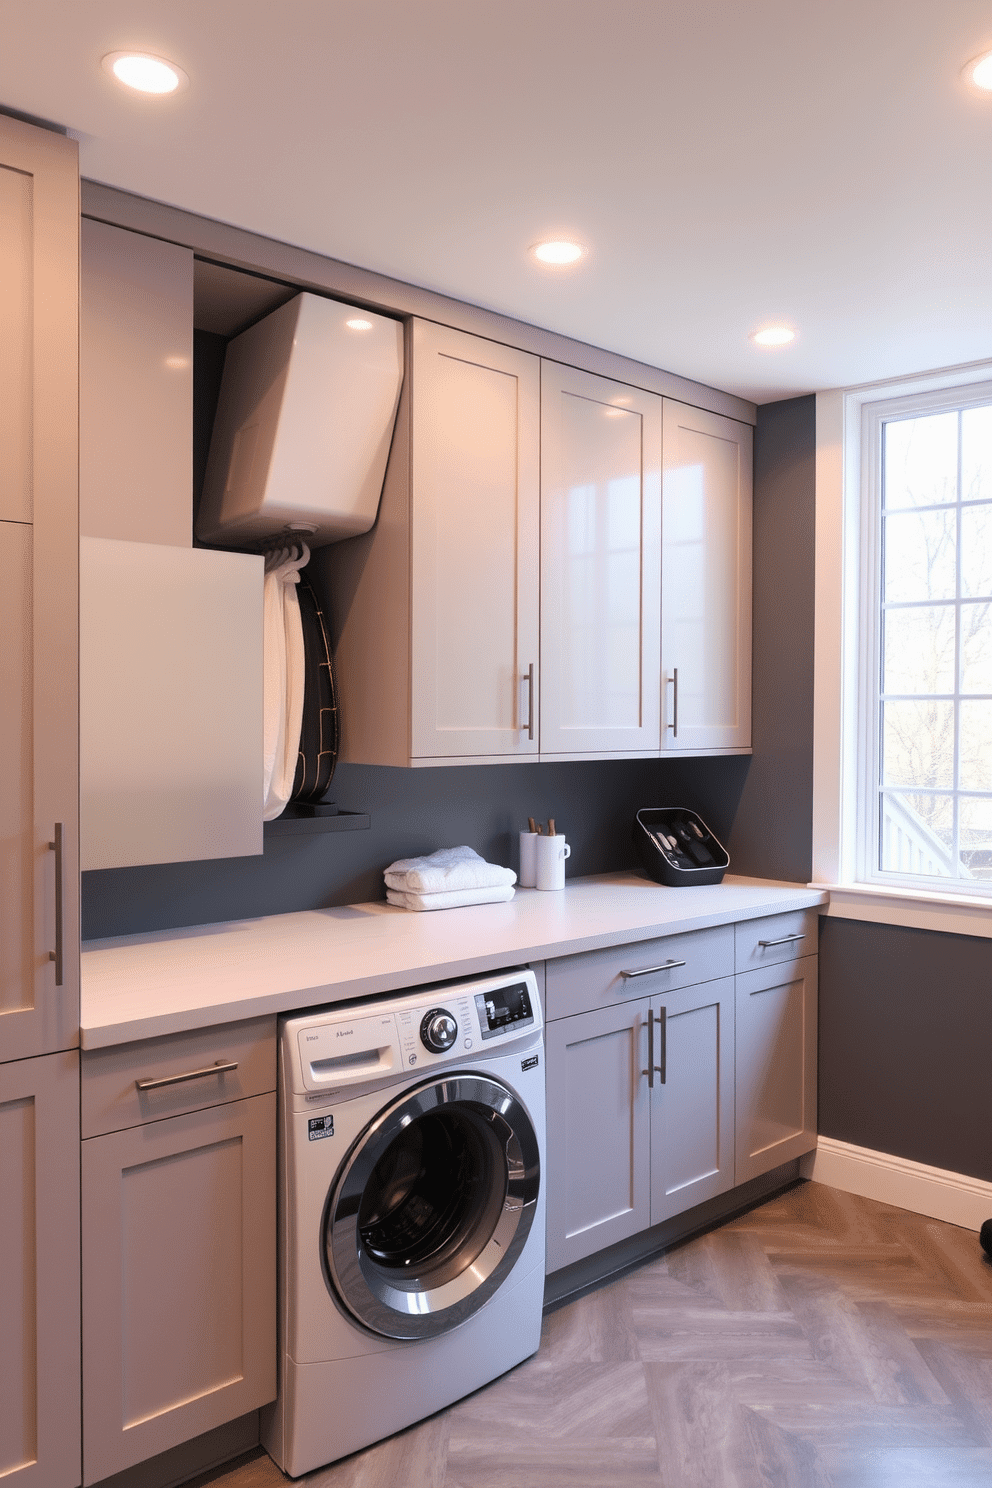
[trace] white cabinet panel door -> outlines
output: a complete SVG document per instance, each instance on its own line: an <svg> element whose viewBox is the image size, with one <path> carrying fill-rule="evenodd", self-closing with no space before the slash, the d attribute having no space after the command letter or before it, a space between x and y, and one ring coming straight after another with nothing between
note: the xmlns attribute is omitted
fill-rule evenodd
<svg viewBox="0 0 992 1488"><path fill-rule="evenodd" d="M0 1065L0 1413L0 1479L9 1488L73 1488L80 1483L79 1264L79 1103L78 1054L69 1051Z"/></svg>
<svg viewBox="0 0 992 1488"><path fill-rule="evenodd" d="M0 900L0 1060L19 1059L78 1044L77 667L77 401L78 181L76 145L60 136L8 119L0 119L0 508L0 756L0 836L4 845Z"/></svg>
<svg viewBox="0 0 992 1488"><path fill-rule="evenodd" d="M662 592L663 748L667 753L749 748L750 744L752 436L750 425L665 399L663 447Z"/></svg>
<svg viewBox="0 0 992 1488"><path fill-rule="evenodd" d="M736 1125L736 1182L742 1183L813 1149L816 1144L817 957L805 958L737 975L736 1039L737 1047Z"/></svg>
<svg viewBox="0 0 992 1488"><path fill-rule="evenodd" d="M276 1391L275 1154L275 1097L269 1093L85 1140L82 1155L84 1439L84 1483L92 1484L273 1400Z"/></svg>
<svg viewBox="0 0 992 1488"><path fill-rule="evenodd" d="M734 1183L734 978L727 977L666 995L655 1007L654 1050L655 1069L651 1121L651 1224L656 1224L731 1188Z"/></svg>
<svg viewBox="0 0 992 1488"><path fill-rule="evenodd" d="M528 756L537 754L539 474L539 359L484 339L425 322L416 322L413 329L412 532L412 755L413 759Z"/></svg>
<svg viewBox="0 0 992 1488"><path fill-rule="evenodd" d="M657 752L659 745L660 489L661 398L551 361L542 363L542 429L541 756Z"/></svg>
<svg viewBox="0 0 992 1488"><path fill-rule="evenodd" d="M641 999L634 1005L605 1008L548 1024L546 1031L547 1053L548 1159L547 1272L552 1272L646 1228L650 1221L650 1174L648 1090L645 1065L647 1000Z"/></svg>

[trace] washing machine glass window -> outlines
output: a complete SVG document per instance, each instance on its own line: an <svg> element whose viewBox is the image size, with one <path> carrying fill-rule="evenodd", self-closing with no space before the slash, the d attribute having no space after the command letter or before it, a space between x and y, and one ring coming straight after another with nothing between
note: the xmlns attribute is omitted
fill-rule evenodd
<svg viewBox="0 0 992 1488"><path fill-rule="evenodd" d="M397 1340L437 1336L471 1316L494 1294L519 1256L532 1225L540 1186L540 1161L537 1137L527 1112L506 1085L485 1075L438 1077L406 1092L377 1116L357 1139L329 1195L324 1215L323 1246L328 1286L355 1318L371 1331Z"/></svg>

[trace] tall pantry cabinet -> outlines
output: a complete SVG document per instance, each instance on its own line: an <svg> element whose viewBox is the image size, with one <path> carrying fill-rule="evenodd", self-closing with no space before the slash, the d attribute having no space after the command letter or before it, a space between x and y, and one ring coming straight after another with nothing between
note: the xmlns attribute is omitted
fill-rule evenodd
<svg viewBox="0 0 992 1488"><path fill-rule="evenodd" d="M0 759L0 835L4 856L0 917L0 1478L24 1488L72 1488L80 1482L78 1056L79 983L77 685L78 166L76 144L58 134L0 117L0 481Z"/></svg>

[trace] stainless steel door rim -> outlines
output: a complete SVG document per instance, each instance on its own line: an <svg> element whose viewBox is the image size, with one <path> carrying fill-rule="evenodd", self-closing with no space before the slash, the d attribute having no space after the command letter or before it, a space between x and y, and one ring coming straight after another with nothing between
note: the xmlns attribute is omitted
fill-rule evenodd
<svg viewBox="0 0 992 1488"><path fill-rule="evenodd" d="M359 1135L338 1173L325 1206L322 1239L326 1281L337 1298L358 1321L375 1333L397 1339L427 1338L448 1331L482 1307L509 1275L531 1229L541 1184L538 1139L528 1114L513 1092L499 1080L475 1074L457 1074L434 1078L394 1099Z"/></svg>

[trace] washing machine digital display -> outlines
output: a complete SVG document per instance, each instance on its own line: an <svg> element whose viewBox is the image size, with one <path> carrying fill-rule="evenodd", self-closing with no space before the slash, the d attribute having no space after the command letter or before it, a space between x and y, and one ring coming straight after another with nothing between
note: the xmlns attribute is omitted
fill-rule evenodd
<svg viewBox="0 0 992 1488"><path fill-rule="evenodd" d="M534 1019L527 982L520 982L483 993L476 994L475 999L483 1040L494 1038L511 1029L518 1030L534 1023Z"/></svg>

